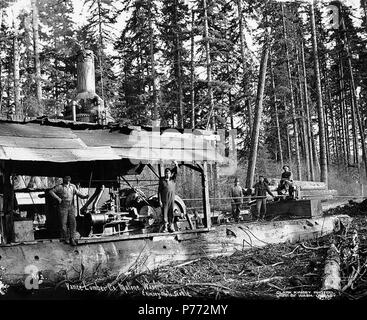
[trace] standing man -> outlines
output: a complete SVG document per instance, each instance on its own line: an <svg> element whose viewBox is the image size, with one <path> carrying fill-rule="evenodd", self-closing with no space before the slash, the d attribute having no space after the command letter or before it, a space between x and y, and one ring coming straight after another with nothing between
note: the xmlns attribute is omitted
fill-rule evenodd
<svg viewBox="0 0 367 320"><path fill-rule="evenodd" d="M231 202L232 208L232 215L236 223L237 221L238 223L240 212L241 206L243 203L243 189L240 185L238 178L236 177L234 182L234 186L231 188L231 192L232 204Z"/></svg>
<svg viewBox="0 0 367 320"><path fill-rule="evenodd" d="M259 181L254 185L255 193L256 201L257 216L257 220L263 220L265 219L266 211L266 201L267 203L266 194L269 193L274 199L274 196L270 190L268 185L265 181L265 180L264 176L259 176ZM261 216L261 212L262 210L263 214Z"/></svg>
<svg viewBox="0 0 367 320"><path fill-rule="evenodd" d="M178 166L177 161L174 161L174 168L170 169L171 168L166 168L164 177L160 179L158 191L158 199L159 203L162 208L163 218L163 228L162 232L173 232L175 231L173 223L174 213L175 189L177 173L178 173Z"/></svg>
<svg viewBox="0 0 367 320"><path fill-rule="evenodd" d="M277 190L278 192L278 194L282 194L284 190L285 192L288 190L290 199L291 198L292 200L294 196L294 194L293 177L291 172L289 166L285 165L283 167L283 173L282 173L280 182Z"/></svg>
<svg viewBox="0 0 367 320"><path fill-rule="evenodd" d="M74 246L77 245L75 239L76 227L76 223L74 201L74 197L75 195L83 199L86 199L90 196L81 194L77 189L75 185L70 183L72 177L68 176L64 176L62 185L58 185L49 191L49 194L53 197L58 201L58 207L59 215L61 223L60 229L61 236L61 240ZM68 238L67 231L68 226L71 233Z"/></svg>

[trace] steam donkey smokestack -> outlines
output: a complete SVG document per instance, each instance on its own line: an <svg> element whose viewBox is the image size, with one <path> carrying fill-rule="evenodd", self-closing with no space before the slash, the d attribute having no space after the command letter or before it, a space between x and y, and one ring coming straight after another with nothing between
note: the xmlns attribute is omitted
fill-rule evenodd
<svg viewBox="0 0 367 320"><path fill-rule="evenodd" d="M71 118L75 121L92 122L102 122L102 112L104 108L103 101L95 92L95 77L94 54L92 50L83 50L78 53L77 66L77 95L72 105L72 113L65 118Z"/></svg>
<svg viewBox="0 0 367 320"><path fill-rule="evenodd" d="M89 99L93 99L96 95L95 90L95 77L94 56L93 51L89 50L80 51L78 55L77 66L77 90L78 94L76 100L84 99L83 100Z"/></svg>

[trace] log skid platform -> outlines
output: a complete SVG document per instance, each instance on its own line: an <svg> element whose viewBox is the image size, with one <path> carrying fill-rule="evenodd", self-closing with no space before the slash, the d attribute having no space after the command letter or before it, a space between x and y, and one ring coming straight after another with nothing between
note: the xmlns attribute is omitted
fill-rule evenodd
<svg viewBox="0 0 367 320"><path fill-rule="evenodd" d="M237 250L245 250L271 244L302 241L313 239L329 234L340 229L342 224L346 225L350 223L351 219L348 215L338 215L313 218L261 223L255 222L223 225L209 229L200 229L181 233L161 234L144 234L132 236L120 236L100 238L82 238L77 248L54 240L43 240L26 243L4 245L0 247L0 277L2 282L8 284L24 284L25 279L29 276L29 270L36 270L42 275L44 283L54 283L67 279L71 281L79 279L81 275L94 277L110 275L137 273L176 263L203 257L214 257L222 255L230 255Z"/></svg>

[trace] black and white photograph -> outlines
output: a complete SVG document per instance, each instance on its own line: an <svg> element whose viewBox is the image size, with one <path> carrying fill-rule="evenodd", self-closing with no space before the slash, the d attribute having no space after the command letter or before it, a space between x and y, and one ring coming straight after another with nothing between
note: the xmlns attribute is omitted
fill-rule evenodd
<svg viewBox="0 0 367 320"><path fill-rule="evenodd" d="M367 296L367 2L362 0L60 0L0 0L0 306L11 301L88 300L88 310L102 310L99 301L113 301L130 319L236 319L235 313L253 305L307 303L325 305L363 301Z"/></svg>

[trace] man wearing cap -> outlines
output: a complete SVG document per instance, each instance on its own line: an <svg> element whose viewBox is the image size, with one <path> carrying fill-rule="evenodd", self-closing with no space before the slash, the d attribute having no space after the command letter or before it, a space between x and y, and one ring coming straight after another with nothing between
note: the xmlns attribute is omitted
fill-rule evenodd
<svg viewBox="0 0 367 320"><path fill-rule="evenodd" d="M162 232L173 232L175 231L173 223L174 215L175 188L178 169L177 161L174 161L174 168L170 169L171 168L166 168L164 177L160 179L159 183L158 192L158 200L163 213L163 225Z"/></svg>
<svg viewBox="0 0 367 320"><path fill-rule="evenodd" d="M240 185L238 178L236 177L234 182L234 186L231 188L231 192L232 204L231 202L232 208L232 215L235 221L238 222L240 213L241 206L243 203L243 189Z"/></svg>
<svg viewBox="0 0 367 320"><path fill-rule="evenodd" d="M294 190L292 173L288 165L284 165L283 168L283 173L282 173L280 182L277 190L278 192L278 194L282 194L284 190L285 192L288 190L290 199L291 198L292 200L294 196Z"/></svg>
<svg viewBox="0 0 367 320"><path fill-rule="evenodd" d="M75 239L76 227L76 223L74 201L74 197L75 195L83 199L90 197L79 192L75 185L70 183L72 177L68 176L64 176L62 185L58 185L49 191L49 194L57 200L59 204L58 207L60 220L61 224L60 226L61 240L72 245L77 245ZM68 238L67 231L68 226L70 231L70 235Z"/></svg>

